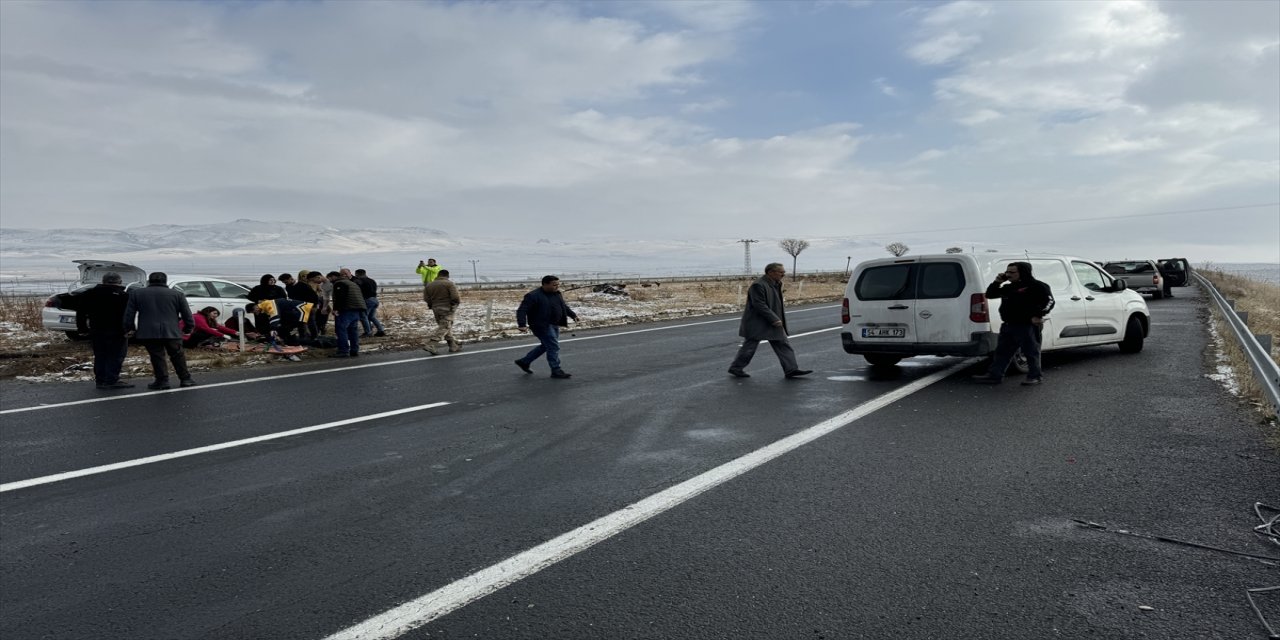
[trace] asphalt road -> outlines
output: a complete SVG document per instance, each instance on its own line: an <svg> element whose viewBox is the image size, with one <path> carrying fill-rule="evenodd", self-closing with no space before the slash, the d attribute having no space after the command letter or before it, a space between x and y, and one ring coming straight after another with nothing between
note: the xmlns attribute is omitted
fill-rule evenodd
<svg viewBox="0 0 1280 640"><path fill-rule="evenodd" d="M542 360L528 376L512 365L531 340L472 345L460 354L432 358L401 354L200 374L201 387L154 394L138 390L107 401L89 385L0 385L0 638L325 638L350 629L353 636L423 638L1264 638L1243 590L1280 583L1280 564L1113 532L1120 529L1276 557L1280 549L1253 533L1255 500L1280 505L1280 456L1265 446L1253 420L1206 373L1205 301L1189 287L1172 300L1152 301L1154 332L1141 355L1103 346L1047 355L1044 386L972 386L955 359L923 358L877 373L839 347L838 306L792 309L788 318L802 366L817 370L809 379L785 380L771 351L763 345L743 381L724 373L736 347L736 319L725 317L566 334L562 357L572 380L551 380ZM239 441L312 427L312 431L235 444ZM1274 626L1280 624L1280 607L1264 602ZM1097 522L1113 531L1078 526L1073 519Z"/></svg>

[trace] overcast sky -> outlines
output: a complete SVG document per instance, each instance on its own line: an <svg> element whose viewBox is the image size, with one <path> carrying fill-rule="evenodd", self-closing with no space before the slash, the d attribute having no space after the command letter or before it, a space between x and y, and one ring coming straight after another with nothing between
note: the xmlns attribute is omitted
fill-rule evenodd
<svg viewBox="0 0 1280 640"><path fill-rule="evenodd" d="M573 2L0 2L0 227L126 227L156 222L221 222L242 218L309 221L341 227L427 226L464 236L695 238L860 237L922 245L984 245L1134 257L1185 255L1195 260L1280 262L1280 2Z"/></svg>

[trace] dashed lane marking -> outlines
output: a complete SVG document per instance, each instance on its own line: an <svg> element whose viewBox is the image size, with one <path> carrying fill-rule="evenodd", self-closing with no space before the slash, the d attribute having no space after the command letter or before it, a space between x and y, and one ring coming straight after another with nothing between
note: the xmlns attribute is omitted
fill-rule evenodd
<svg viewBox="0 0 1280 640"><path fill-rule="evenodd" d="M0 493L123 469L135 467L266 441L394 416L452 404L448 402L437 402L429 404L416 406L276 433L263 435L229 442L131 460L8 483L0 484Z"/></svg>

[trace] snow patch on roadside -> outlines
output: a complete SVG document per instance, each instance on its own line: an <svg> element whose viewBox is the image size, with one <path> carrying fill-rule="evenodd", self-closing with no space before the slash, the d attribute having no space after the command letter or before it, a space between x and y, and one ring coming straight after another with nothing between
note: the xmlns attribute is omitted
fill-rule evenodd
<svg viewBox="0 0 1280 640"><path fill-rule="evenodd" d="M1214 349L1215 372L1206 374L1204 376L1221 384L1228 392L1237 397L1241 395L1241 387L1238 375L1229 363L1229 359L1225 353L1226 345L1224 339L1218 331L1216 323L1210 321L1209 328Z"/></svg>

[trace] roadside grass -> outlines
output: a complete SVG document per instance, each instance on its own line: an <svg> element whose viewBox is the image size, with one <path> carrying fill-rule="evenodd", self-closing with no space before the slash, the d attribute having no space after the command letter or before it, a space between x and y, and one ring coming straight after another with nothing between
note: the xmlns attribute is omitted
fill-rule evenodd
<svg viewBox="0 0 1280 640"><path fill-rule="evenodd" d="M1252 333L1272 336L1271 358L1280 364L1280 302L1280 286L1254 280L1213 269L1211 265L1197 271L1211 282L1224 297L1235 301L1235 309L1248 312L1247 324ZM1216 333L1220 338L1222 360L1233 370L1241 398L1255 407L1263 416L1268 426L1267 439L1273 447L1280 448L1280 427L1276 420L1276 408L1271 407L1253 373L1245 354L1235 340L1229 325L1216 306L1211 304L1210 308Z"/></svg>
<svg viewBox="0 0 1280 640"><path fill-rule="evenodd" d="M613 296L593 292L591 287L565 281L564 296L583 321L571 327L588 329L735 312L741 310L747 288L755 278L746 276L709 281L626 283L627 296ZM0 296L0 378L19 378L34 381L83 381L92 379L92 355L87 341L71 341L61 334L44 330L40 321L44 297ZM517 331L515 311L529 287L514 289L463 289L462 302L455 317L454 334L465 345L522 335ZM435 328L434 316L422 300L420 289L384 291L380 296L379 317L386 329L387 337L361 339L362 352L409 352L421 349L428 334ZM188 364L193 372L244 366L288 366L288 362L277 356L259 353L237 354L196 348L187 350ZM784 286L788 306L837 300L843 295L845 280L838 275L787 280ZM147 378L151 372L145 350L134 345L125 364L126 378ZM303 359L323 357L329 350L313 349L301 355ZM330 319L325 335L333 336L333 323Z"/></svg>

